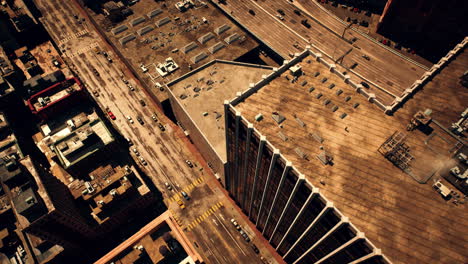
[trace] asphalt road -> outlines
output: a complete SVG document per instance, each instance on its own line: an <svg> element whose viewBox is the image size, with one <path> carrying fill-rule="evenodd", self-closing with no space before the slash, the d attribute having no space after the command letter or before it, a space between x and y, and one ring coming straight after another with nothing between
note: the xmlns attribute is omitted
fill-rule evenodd
<svg viewBox="0 0 468 264"><path fill-rule="evenodd" d="M166 205L176 215L187 234L198 246L199 253L210 263L262 263L259 257L232 226L229 221L230 217L241 218L237 211L230 209L229 216L226 207L232 208L232 205L222 192L213 192L214 176L204 171L184 141L180 138L170 122L152 103L129 73L124 64L108 49L90 23L83 19L83 12L71 1L47 0L36 0L36 4L43 15L41 21L63 54L64 59L82 81L104 112L107 107L117 118L111 123L123 136L132 140L134 144L131 149L136 148L139 154L138 158L130 149L129 151L141 168L143 172L147 174L164 196ZM179 194L184 189L193 199L184 201L186 208L182 210L177 204L177 200L183 200ZM271 255L259 245L262 255L273 262ZM105 56L95 51L106 51L114 62L109 62ZM136 90L132 92L122 79L127 80ZM138 159L144 157L148 164L144 167ZM191 160L195 167L191 168L186 164L185 160ZM166 127L164 132L159 129L158 122ZM141 117L145 124L139 124L136 117ZM167 190L165 183L171 184L173 190ZM150 117L157 114L157 123ZM146 106L140 104L139 100L145 100ZM133 124L129 123L128 116L132 118Z"/></svg>

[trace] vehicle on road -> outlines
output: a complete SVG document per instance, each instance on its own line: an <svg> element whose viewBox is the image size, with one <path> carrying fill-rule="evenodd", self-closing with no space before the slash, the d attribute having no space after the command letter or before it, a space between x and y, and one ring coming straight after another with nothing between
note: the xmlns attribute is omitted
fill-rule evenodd
<svg viewBox="0 0 468 264"><path fill-rule="evenodd" d="M112 111L109 111L107 112L109 117L113 120L116 120L116 118Z"/></svg>
<svg viewBox="0 0 468 264"><path fill-rule="evenodd" d="M127 119L131 125L132 124L134 123L133 119L129 116L127 116Z"/></svg>
<svg viewBox="0 0 468 264"><path fill-rule="evenodd" d="M248 13L249 11L249 15L250 14L254 16L255 16L255 11L251 9L249 9Z"/></svg>
<svg viewBox="0 0 468 264"><path fill-rule="evenodd" d="M146 106L146 104L144 100L142 99L139 100L139 101L142 106Z"/></svg>
<svg viewBox="0 0 468 264"><path fill-rule="evenodd" d="M139 157L141 163L145 166L147 165L147 164L146 160L142 157Z"/></svg>
<svg viewBox="0 0 468 264"><path fill-rule="evenodd" d="M167 182L165 182L165 185L168 190L172 190L173 189L171 185Z"/></svg>
<svg viewBox="0 0 468 264"><path fill-rule="evenodd" d="M185 200L188 200L186 201L190 200L190 198L188 194L186 192L182 191L181 194Z"/></svg>
<svg viewBox="0 0 468 264"><path fill-rule="evenodd" d="M187 165L191 168L193 168L193 165L191 161L189 160L187 160L185 161Z"/></svg>
<svg viewBox="0 0 468 264"><path fill-rule="evenodd" d="M278 9L277 11L281 16L285 16L285 12L281 9Z"/></svg>
<svg viewBox="0 0 468 264"><path fill-rule="evenodd" d="M156 123L158 120L156 116L156 115L153 114L151 117Z"/></svg>
<svg viewBox="0 0 468 264"><path fill-rule="evenodd" d="M231 222L238 231L242 230L241 229L241 227L238 223L233 217L231 220Z"/></svg>
<svg viewBox="0 0 468 264"><path fill-rule="evenodd" d="M131 91L135 91L135 88L130 84L128 84L128 86L130 90Z"/></svg>
<svg viewBox="0 0 468 264"><path fill-rule="evenodd" d="M159 122L158 126L160 129L160 130L164 132L165 131L165 127L160 123Z"/></svg>
<svg viewBox="0 0 468 264"><path fill-rule="evenodd" d="M177 203L181 209L184 209L185 207L184 202L183 204L182 200L179 199L178 201L177 199Z"/></svg>
<svg viewBox="0 0 468 264"><path fill-rule="evenodd" d="M125 138L129 145L129 146L133 146L134 145L131 139L129 138Z"/></svg>
<svg viewBox="0 0 468 264"><path fill-rule="evenodd" d="M284 17L278 14L275 16L282 21L284 20Z"/></svg>
<svg viewBox="0 0 468 264"><path fill-rule="evenodd" d="M136 154L134 155L139 156L140 155L137 149L136 148L132 148L132 151Z"/></svg>
<svg viewBox="0 0 468 264"><path fill-rule="evenodd" d="M241 230L243 232L241 234L244 239L246 242L250 242L250 240L249 236L245 232Z"/></svg>
<svg viewBox="0 0 468 264"><path fill-rule="evenodd" d="M251 247L256 254L259 254L259 250L255 244L251 244Z"/></svg>
<svg viewBox="0 0 468 264"><path fill-rule="evenodd" d="M95 90L92 92L95 97L99 97L99 92L96 90Z"/></svg>
<svg viewBox="0 0 468 264"><path fill-rule="evenodd" d="M144 123L143 119L139 116L138 115L137 120L142 126Z"/></svg>
<svg viewBox="0 0 468 264"><path fill-rule="evenodd" d="M100 75L98 71L94 68L92 68L92 70L95 75L95 76L99 77Z"/></svg>

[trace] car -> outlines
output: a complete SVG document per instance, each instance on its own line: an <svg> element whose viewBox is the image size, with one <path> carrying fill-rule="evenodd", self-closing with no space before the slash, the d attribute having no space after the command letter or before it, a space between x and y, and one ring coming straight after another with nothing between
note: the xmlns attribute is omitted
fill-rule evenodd
<svg viewBox="0 0 468 264"><path fill-rule="evenodd" d="M122 82L123 80L124 84L128 85L129 84L128 80L123 77L122 78Z"/></svg>
<svg viewBox="0 0 468 264"><path fill-rule="evenodd" d="M259 250L255 244L251 244L251 247L256 254L259 254L260 251Z"/></svg>
<svg viewBox="0 0 468 264"><path fill-rule="evenodd" d="M186 192L182 191L181 194L185 200L188 200L186 201L190 200L190 198L188 194Z"/></svg>
<svg viewBox="0 0 468 264"><path fill-rule="evenodd" d="M276 16L279 20L283 21L284 19L284 17L278 14Z"/></svg>
<svg viewBox="0 0 468 264"><path fill-rule="evenodd" d="M116 120L116 118L112 111L109 111L107 112L109 117L113 120Z"/></svg>
<svg viewBox="0 0 468 264"><path fill-rule="evenodd" d="M139 117L138 115L137 120L142 126L144 123L144 122L140 116Z"/></svg>
<svg viewBox="0 0 468 264"><path fill-rule="evenodd" d="M156 122L158 121L158 120L155 114L154 114L150 117Z"/></svg>
<svg viewBox="0 0 468 264"><path fill-rule="evenodd" d="M95 90L92 92L95 97L99 97L99 92L96 90Z"/></svg>
<svg viewBox="0 0 468 264"><path fill-rule="evenodd" d="M183 204L182 200L179 199L178 201L177 199L177 203L181 209L184 209L185 207L184 202Z"/></svg>
<svg viewBox="0 0 468 264"><path fill-rule="evenodd" d="M94 68L92 70L95 75L95 76L99 77L100 75L98 71Z"/></svg>
<svg viewBox="0 0 468 264"><path fill-rule="evenodd" d="M135 91L135 88L130 84L128 84L128 86L130 90L131 91Z"/></svg>
<svg viewBox="0 0 468 264"><path fill-rule="evenodd" d="M256 14L254 10L250 9L248 10L249 14L250 14L254 16L256 15L254 14Z"/></svg>
<svg viewBox="0 0 468 264"><path fill-rule="evenodd" d="M369 84L365 83L367 82L362 81L361 84L362 86L368 89L370 88Z"/></svg>
<svg viewBox="0 0 468 264"><path fill-rule="evenodd" d="M105 51L104 51L101 53L105 56L103 57L108 57L108 53Z"/></svg>
<svg viewBox="0 0 468 264"><path fill-rule="evenodd" d="M248 235L244 232L242 235L244 239L246 242L250 242L251 241Z"/></svg>
<svg viewBox="0 0 468 264"><path fill-rule="evenodd" d="M144 100L142 99L139 100L139 101L141 105L142 106L146 106L146 104Z"/></svg>
<svg viewBox="0 0 468 264"><path fill-rule="evenodd" d="M110 64L111 63L113 62L112 58L108 57L107 56L107 60Z"/></svg>
<svg viewBox="0 0 468 264"><path fill-rule="evenodd" d="M294 12L296 15L301 16L302 15L300 11L296 9L295 8Z"/></svg>
<svg viewBox="0 0 468 264"><path fill-rule="evenodd" d="M172 190L172 186L167 182L165 182L165 185L168 190Z"/></svg>
<svg viewBox="0 0 468 264"><path fill-rule="evenodd" d="M125 138L129 145L129 146L133 146L134 145L131 139L129 138Z"/></svg>
<svg viewBox="0 0 468 264"><path fill-rule="evenodd" d="M127 116L127 119L131 125L132 124L134 123L133 119L129 116Z"/></svg>
<svg viewBox="0 0 468 264"><path fill-rule="evenodd" d="M147 165L147 164L146 160L142 157L139 157L140 162L145 166Z"/></svg>
<svg viewBox="0 0 468 264"><path fill-rule="evenodd" d="M135 154L137 156L141 155L140 154L136 148L132 148L132 150Z"/></svg>
<svg viewBox="0 0 468 264"><path fill-rule="evenodd" d="M231 222L237 230L241 230L241 227L240 226L234 218L233 219L232 217Z"/></svg>
<svg viewBox="0 0 468 264"><path fill-rule="evenodd" d="M277 11L281 16L285 16L285 12L281 9L277 9Z"/></svg>
<svg viewBox="0 0 468 264"><path fill-rule="evenodd" d="M191 168L193 168L193 165L191 161L189 160L187 160L185 161L187 165Z"/></svg>
<svg viewBox="0 0 468 264"><path fill-rule="evenodd" d="M163 126L160 122L158 125L158 126L160 129L160 130L164 132L165 130L164 124Z"/></svg>

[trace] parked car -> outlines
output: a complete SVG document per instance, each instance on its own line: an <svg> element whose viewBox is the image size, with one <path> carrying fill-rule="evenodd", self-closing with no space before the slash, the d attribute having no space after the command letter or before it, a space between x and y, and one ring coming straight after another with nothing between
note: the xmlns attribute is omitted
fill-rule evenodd
<svg viewBox="0 0 468 264"><path fill-rule="evenodd" d="M165 182L165 185L168 190L172 190L172 186L167 182Z"/></svg>
<svg viewBox="0 0 468 264"><path fill-rule="evenodd" d="M137 120L142 126L144 123L144 122L140 116L139 117L138 115Z"/></svg>
<svg viewBox="0 0 468 264"><path fill-rule="evenodd" d="M130 84L128 84L128 86L130 90L131 91L135 91L135 88Z"/></svg>
<svg viewBox="0 0 468 264"><path fill-rule="evenodd" d="M242 235L244 239L246 242L250 242L251 241L248 235L244 232Z"/></svg>
<svg viewBox="0 0 468 264"><path fill-rule="evenodd" d="M139 101L142 106L146 106L146 104L144 100L142 99L139 100Z"/></svg>
<svg viewBox="0 0 468 264"><path fill-rule="evenodd" d="M137 149L136 148L132 148L132 151L136 154L134 155L139 156L140 155Z"/></svg>
<svg viewBox="0 0 468 264"><path fill-rule="evenodd" d="M129 145L129 146L133 146L134 145L131 139L129 138L125 138Z"/></svg>
<svg viewBox="0 0 468 264"><path fill-rule="evenodd" d="M248 13L249 11L249 15L250 14L254 16L255 16L255 11L254 11L251 9L249 9Z"/></svg>
<svg viewBox="0 0 468 264"><path fill-rule="evenodd" d="M251 244L251 247L256 254L259 254L260 251L259 250L255 244Z"/></svg>
<svg viewBox="0 0 468 264"><path fill-rule="evenodd" d="M109 117L113 120L116 120L116 118L112 111L109 111L107 112Z"/></svg>
<svg viewBox="0 0 468 264"><path fill-rule="evenodd" d="M160 130L164 132L165 130L164 124L163 126L160 122L158 125L158 126L160 129Z"/></svg>
<svg viewBox="0 0 468 264"><path fill-rule="evenodd" d="M133 119L129 116L127 116L127 119L131 125L132 124L134 123Z"/></svg>
<svg viewBox="0 0 468 264"><path fill-rule="evenodd" d="M191 168L193 168L193 163L189 160L187 160L185 161L187 165Z"/></svg>
<svg viewBox="0 0 468 264"><path fill-rule="evenodd" d="M281 9L278 9L277 11L281 16L285 16L285 12Z"/></svg>
<svg viewBox="0 0 468 264"><path fill-rule="evenodd" d="M139 157L141 163L145 166L147 165L147 164L146 160L142 157Z"/></svg>
<svg viewBox="0 0 468 264"><path fill-rule="evenodd" d="M181 194L185 200L188 200L186 201L190 200L190 198L188 194L186 192L182 191Z"/></svg>
<svg viewBox="0 0 468 264"><path fill-rule="evenodd" d="M156 122L158 121L158 120L155 114L154 114L150 117Z"/></svg>

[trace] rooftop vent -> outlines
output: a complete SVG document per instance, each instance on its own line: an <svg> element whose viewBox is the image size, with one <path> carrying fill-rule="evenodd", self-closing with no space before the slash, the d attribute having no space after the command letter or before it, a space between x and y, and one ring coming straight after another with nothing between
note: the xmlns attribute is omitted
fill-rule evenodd
<svg viewBox="0 0 468 264"><path fill-rule="evenodd" d="M126 25L122 25L120 26L119 26L113 29L112 30L111 32L115 35L117 35L123 32L128 29L128 26Z"/></svg>
<svg viewBox="0 0 468 264"><path fill-rule="evenodd" d="M236 33L233 34L224 39L224 41L228 44L230 44L234 42L240 38L240 36Z"/></svg>
<svg viewBox="0 0 468 264"><path fill-rule="evenodd" d="M120 39L119 41L121 45L124 45L129 42L137 38L136 37L134 34L130 34Z"/></svg>
<svg viewBox="0 0 468 264"><path fill-rule="evenodd" d="M312 92L316 89L314 87L310 87L309 90L309 92Z"/></svg>
<svg viewBox="0 0 468 264"><path fill-rule="evenodd" d="M169 17L165 17L165 18L159 20L155 23L157 27L161 27L170 22L171 21Z"/></svg>
<svg viewBox="0 0 468 264"><path fill-rule="evenodd" d="M259 113L259 115L258 113L255 117L255 120L258 122L262 120L263 120L263 115Z"/></svg>
<svg viewBox="0 0 468 264"><path fill-rule="evenodd" d="M149 18L153 18L157 16L162 13L164 12L160 9L156 9L152 11L147 14Z"/></svg>
<svg viewBox="0 0 468 264"><path fill-rule="evenodd" d="M204 52L202 52L198 54L193 57L192 58L191 60L194 64L199 62L203 60L209 56Z"/></svg>
<svg viewBox="0 0 468 264"><path fill-rule="evenodd" d="M351 100L351 96L346 96L348 97L345 97L344 101L345 99L345 102L347 102Z"/></svg>
<svg viewBox="0 0 468 264"><path fill-rule="evenodd" d="M322 163L324 165L332 164L333 160L333 156L327 152L326 151L322 151L318 156L317 154L317 157Z"/></svg>
<svg viewBox="0 0 468 264"><path fill-rule="evenodd" d="M130 22L131 26L135 27L137 25L142 23L146 20L145 17L142 16L134 19Z"/></svg>
<svg viewBox="0 0 468 264"><path fill-rule="evenodd" d="M213 54L225 47L225 45L221 42L219 42L215 44L209 48L207 49L209 50L211 54Z"/></svg>
<svg viewBox="0 0 468 264"><path fill-rule="evenodd" d="M334 85L333 83L329 85L328 88L331 89L335 87L335 83Z"/></svg>
<svg viewBox="0 0 468 264"><path fill-rule="evenodd" d="M149 26L146 26L138 30L137 32L139 36L142 36L154 30L154 28L153 27L148 25Z"/></svg>
<svg viewBox="0 0 468 264"><path fill-rule="evenodd" d="M184 54L186 54L191 51L198 47L198 45L194 42L192 42L184 46L181 50Z"/></svg>
<svg viewBox="0 0 468 264"><path fill-rule="evenodd" d="M273 112L272 115L273 120L278 124L280 124L286 120L286 118L278 113L279 112Z"/></svg>
<svg viewBox="0 0 468 264"><path fill-rule="evenodd" d="M295 151L298 156L303 159L307 159L307 155L298 147L294 149L296 150Z"/></svg>
<svg viewBox="0 0 468 264"><path fill-rule="evenodd" d="M321 73L317 71L316 73L315 71L314 77L318 77L320 74Z"/></svg>
<svg viewBox="0 0 468 264"><path fill-rule="evenodd" d="M279 133L278 131L278 135L283 141L287 141L288 139L289 138L285 135L280 131Z"/></svg>
<svg viewBox="0 0 468 264"><path fill-rule="evenodd" d="M337 96L341 95L343 92L340 88L336 93Z"/></svg>
<svg viewBox="0 0 468 264"><path fill-rule="evenodd" d="M202 44L204 44L215 37L213 33L210 32L204 35L199 38L198 37L198 41Z"/></svg>
<svg viewBox="0 0 468 264"><path fill-rule="evenodd" d="M224 24L224 25L221 26L216 28L214 31L217 35L220 35L225 32L231 28L229 25Z"/></svg>
<svg viewBox="0 0 468 264"><path fill-rule="evenodd" d="M305 86L307 83L307 81L305 79L301 84L301 86Z"/></svg>
<svg viewBox="0 0 468 264"><path fill-rule="evenodd" d="M325 78L322 79L321 82L324 83L329 79L325 77Z"/></svg>

